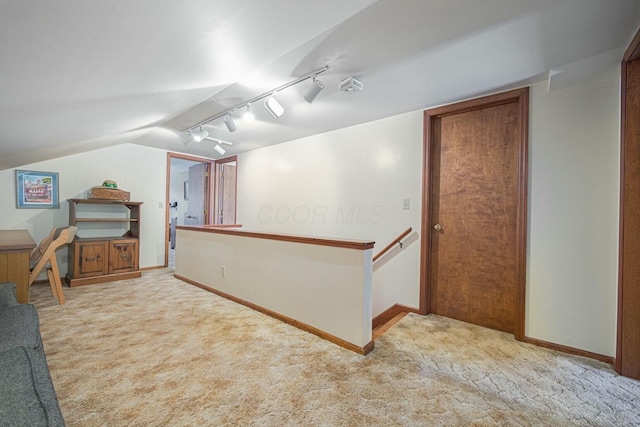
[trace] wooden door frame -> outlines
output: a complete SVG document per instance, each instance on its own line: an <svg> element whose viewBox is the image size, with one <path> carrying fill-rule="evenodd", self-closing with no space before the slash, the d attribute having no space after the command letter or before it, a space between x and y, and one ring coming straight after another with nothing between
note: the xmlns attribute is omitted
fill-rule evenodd
<svg viewBox="0 0 640 427"><path fill-rule="evenodd" d="M614 362L614 367L617 372L624 375L622 363L623 359L623 349L624 309L629 305L628 296L626 301L623 289L629 286L640 287L640 279L628 277L626 273L631 267L626 261L631 258L630 247L636 248L640 247L640 233L633 233L633 228L638 226L638 220L631 224L632 218L625 218L625 202L632 198L638 199L638 187L626 186L626 171L625 165L627 157L627 150L632 151L629 147L631 142L636 144L640 142L629 140L633 137L627 133L627 107L626 103L627 91L627 80L628 64L633 61L640 61L640 29L638 31L625 52L621 65L621 110L620 135L621 139L620 158L619 243L618 268L618 297L617 320L616 355ZM631 279L635 282L630 284Z"/></svg>
<svg viewBox="0 0 640 427"><path fill-rule="evenodd" d="M209 173L207 187L210 191L205 191L205 196L204 203L207 210L207 214L205 218L205 224L211 223L212 208L211 199L211 192L214 176L214 172L215 160L207 158L172 152L167 152L165 193L165 242L164 267L168 267L169 253L170 219L170 213L169 209L170 199L171 165L171 161L173 158L193 161L196 162L208 164L208 169Z"/></svg>
<svg viewBox="0 0 640 427"><path fill-rule="evenodd" d="M446 116L515 102L519 105L520 128L519 135L517 180L516 247L516 298L514 334L516 340L523 341L525 337L526 258L527 238L527 206L528 166L528 129L529 107L529 87L523 88L432 109L425 110L424 117L423 164L421 243L420 287L420 302L419 313L425 315L429 313L430 301L430 294L432 215L431 193L433 158L432 145L433 147L432 120Z"/></svg>

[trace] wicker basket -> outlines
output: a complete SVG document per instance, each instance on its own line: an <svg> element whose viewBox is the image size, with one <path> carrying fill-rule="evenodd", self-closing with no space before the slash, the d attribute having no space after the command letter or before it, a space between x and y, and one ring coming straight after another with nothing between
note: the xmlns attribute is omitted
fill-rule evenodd
<svg viewBox="0 0 640 427"><path fill-rule="evenodd" d="M119 189L98 186L96 187L92 187L89 193L89 198L92 199L118 200L121 201L130 201L130 193Z"/></svg>

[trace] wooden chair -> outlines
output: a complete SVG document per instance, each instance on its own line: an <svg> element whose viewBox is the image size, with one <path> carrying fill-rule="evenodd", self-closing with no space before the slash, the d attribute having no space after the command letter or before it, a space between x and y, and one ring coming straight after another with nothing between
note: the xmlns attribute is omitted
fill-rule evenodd
<svg viewBox="0 0 640 427"><path fill-rule="evenodd" d="M31 286L46 265L51 265L47 270L47 274L52 293L52 295L58 299L59 305L65 302L61 283L60 274L56 258L55 253L58 248L72 242L77 231L77 226L68 226L66 227L54 228L48 236L44 239L41 242L31 255L30 262L31 267L29 277L29 286Z"/></svg>

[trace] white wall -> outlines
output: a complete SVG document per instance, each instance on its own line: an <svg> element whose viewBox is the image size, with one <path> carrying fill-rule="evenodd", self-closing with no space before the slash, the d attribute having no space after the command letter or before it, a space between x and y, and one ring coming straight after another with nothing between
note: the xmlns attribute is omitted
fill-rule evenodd
<svg viewBox="0 0 640 427"><path fill-rule="evenodd" d="M602 82L581 84L548 93L546 81L531 87L528 265L526 320L526 336L610 356L615 353L615 334L617 273L619 78ZM238 178L238 222L251 229L310 235L371 239L376 241L374 254L409 226L420 233L422 150L422 111L417 111L254 151L239 155ZM373 316L398 303L413 307L419 307L419 246L417 242L374 273ZM411 198L411 210L402 210L403 198Z"/></svg>
<svg viewBox="0 0 640 427"><path fill-rule="evenodd" d="M617 282L619 179L619 88L620 80L616 78L607 81L586 83L555 91L548 92L546 82L534 85L531 91L530 132L529 233L526 336L611 356L615 355Z"/></svg>
<svg viewBox="0 0 640 427"><path fill-rule="evenodd" d="M374 254L383 248L408 227L420 233L422 149L422 112L418 111L265 148L239 155L238 164L238 221L244 228L316 236L376 240ZM397 303L419 307L419 244L415 243L374 273L373 300L373 316ZM411 199L411 210L403 210L403 199Z"/></svg>
<svg viewBox="0 0 640 427"><path fill-rule="evenodd" d="M372 250L347 248L243 236L239 235L177 229L177 237L175 274L300 322L338 338L361 350L370 343L372 336L371 321L371 270Z"/></svg>
<svg viewBox="0 0 640 427"><path fill-rule="evenodd" d="M105 179L115 180L119 188L131 192L131 201L142 201L141 217L140 267L164 265L164 229L165 225L164 212L166 169L166 151L132 144L126 144L23 166L16 169L57 172L59 176L60 209L16 209L15 204L15 173L14 169L0 171L0 199L4 202L0 208L0 229L28 229L36 242L40 241L55 227L68 225L68 203L65 199L74 198L86 198L91 187L101 185ZM67 266L61 259L68 252L61 250L57 253L62 275L66 274ZM163 204L161 209L157 203Z"/></svg>

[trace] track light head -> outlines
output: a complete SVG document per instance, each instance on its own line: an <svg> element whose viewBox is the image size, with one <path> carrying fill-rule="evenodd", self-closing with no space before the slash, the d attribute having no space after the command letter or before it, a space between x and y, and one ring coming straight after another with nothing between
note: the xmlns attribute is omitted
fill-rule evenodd
<svg viewBox="0 0 640 427"><path fill-rule="evenodd" d="M193 144L193 143L200 142L204 139L209 135L208 131L202 129L198 132L193 134L193 130L189 130L188 133L190 137L183 143L187 146L189 146Z"/></svg>
<svg viewBox="0 0 640 427"><path fill-rule="evenodd" d="M200 142L209 135L208 131L206 130L201 129L200 132L197 133L193 135L193 138L195 142Z"/></svg>
<svg viewBox="0 0 640 427"><path fill-rule="evenodd" d="M265 106L268 111L276 118L279 118L284 113L284 109L274 96L269 96L265 101Z"/></svg>
<svg viewBox="0 0 640 427"><path fill-rule="evenodd" d="M251 110L251 103L247 103L246 110L244 114L243 115L243 119L246 121L251 121L255 120L255 116Z"/></svg>
<svg viewBox="0 0 640 427"><path fill-rule="evenodd" d="M319 94L324 88L324 84L321 81L314 77L313 80L312 86L308 89L304 96L304 98L308 103L312 103Z"/></svg>
<svg viewBox="0 0 640 427"><path fill-rule="evenodd" d="M217 144L214 146L214 150L221 155L224 155L226 151L221 145Z"/></svg>
<svg viewBox="0 0 640 427"><path fill-rule="evenodd" d="M230 132L235 132L237 129L237 127L232 118L229 112L224 118L224 123L229 131Z"/></svg>

